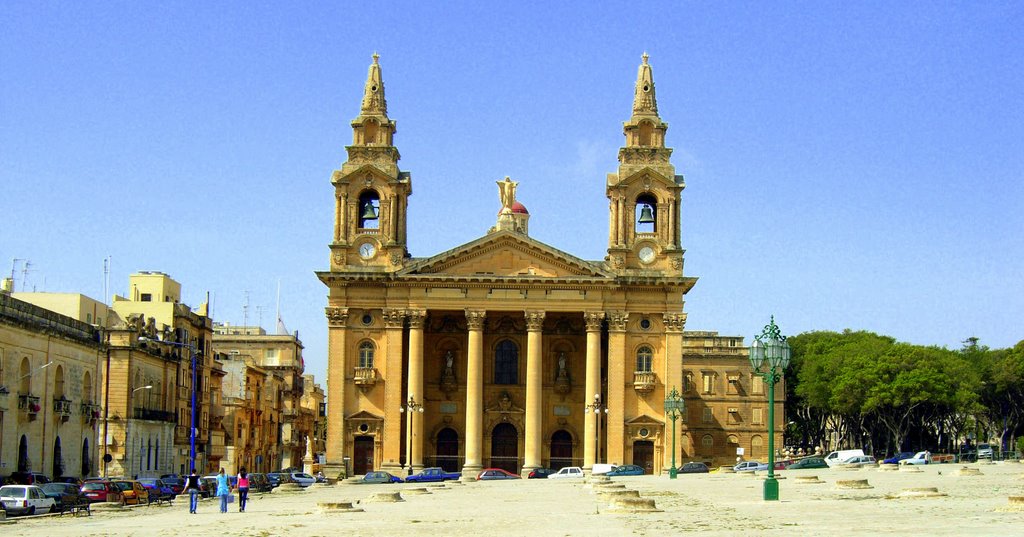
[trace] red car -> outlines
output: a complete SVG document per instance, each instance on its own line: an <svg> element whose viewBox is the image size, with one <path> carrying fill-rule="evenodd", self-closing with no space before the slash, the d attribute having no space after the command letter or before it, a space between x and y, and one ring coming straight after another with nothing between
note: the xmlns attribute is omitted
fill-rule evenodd
<svg viewBox="0 0 1024 537"><path fill-rule="evenodd" d="M497 468L487 468L480 472L477 477L477 480L493 480L516 479L520 479L521 476L509 472L503 469Z"/></svg>
<svg viewBox="0 0 1024 537"><path fill-rule="evenodd" d="M81 488L82 495L86 497L90 503L105 502L121 502L121 490L109 481L86 481Z"/></svg>

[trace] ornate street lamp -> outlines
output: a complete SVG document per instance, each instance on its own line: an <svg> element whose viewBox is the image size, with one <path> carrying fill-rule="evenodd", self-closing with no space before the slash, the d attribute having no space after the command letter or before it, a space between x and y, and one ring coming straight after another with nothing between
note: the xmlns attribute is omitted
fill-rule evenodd
<svg viewBox="0 0 1024 537"><path fill-rule="evenodd" d="M671 391L666 397L664 404L664 408L666 415L672 422L672 461L669 473L670 479L677 479L677 470L675 454L676 454L676 421L681 418L685 409L685 402L674 386Z"/></svg>
<svg viewBox="0 0 1024 537"><path fill-rule="evenodd" d="M750 347L749 358L754 374L762 377L768 388L768 476L764 483L763 494L763 499L767 501L775 501L779 500L778 489L778 483L774 474L774 431L775 427L774 412L774 387L782 378L790 360L790 348L771 315L771 320L760 335L756 336L754 342Z"/></svg>
<svg viewBox="0 0 1024 537"><path fill-rule="evenodd" d="M592 404L585 405L584 413L594 412L596 420L596 433L597 437L596 444L596 452L595 463L600 463L601 435L601 427L602 415L608 414L608 409L602 402L600 394L595 394L594 399Z"/></svg>
<svg viewBox="0 0 1024 537"><path fill-rule="evenodd" d="M412 462L412 452L413 444L412 431L414 414L418 413L423 414L424 408L422 404L416 402L413 396L410 395L406 405L399 408L399 413L406 413L407 419L407 426L406 430L407 441L406 460L408 475L412 475L413 471Z"/></svg>

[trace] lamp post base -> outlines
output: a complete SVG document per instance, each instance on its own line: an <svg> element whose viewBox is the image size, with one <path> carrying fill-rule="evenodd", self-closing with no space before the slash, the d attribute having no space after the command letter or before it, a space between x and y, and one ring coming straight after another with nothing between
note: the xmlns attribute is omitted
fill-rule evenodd
<svg viewBox="0 0 1024 537"><path fill-rule="evenodd" d="M672 479L676 479L677 477L678 472L677 468L674 467L669 469L669 478Z"/></svg>
<svg viewBox="0 0 1024 537"><path fill-rule="evenodd" d="M768 501L779 501L779 494L778 481L773 477L769 477L765 479L763 489L763 500Z"/></svg>

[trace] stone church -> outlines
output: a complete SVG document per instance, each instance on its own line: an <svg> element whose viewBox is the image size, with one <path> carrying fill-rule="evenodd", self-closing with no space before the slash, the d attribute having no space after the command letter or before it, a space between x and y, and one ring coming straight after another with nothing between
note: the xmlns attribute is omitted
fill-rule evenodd
<svg viewBox="0 0 1024 537"><path fill-rule="evenodd" d="M767 426L753 422L749 391L756 391L740 338L724 339L705 331L690 339L717 349L727 342L724 354L701 348L687 370L684 298L697 279L683 275L684 258L680 238L681 195L686 183L670 161L672 149L665 146L666 123L659 116L652 70L645 53L641 62L617 172L608 175L605 187L609 203L608 250L604 260L585 260L528 236L529 212L515 197L517 183L509 178L497 182L500 206L495 226L483 237L430 257L412 258L407 250L407 211L412 191L411 173L399 169L395 122L389 118L379 57L373 56L346 163L333 173L335 213L329 270L316 273L329 290L326 312L329 331L327 472L357 475L378 468L398 475L432 465L473 477L483 468L496 467L525 475L537 467L590 466L597 462L638 464L652 474L667 470L671 462L671 424L664 412L665 395L678 386L691 408L680 424L677 457L710 461L735 457L735 446L759 447Z"/></svg>

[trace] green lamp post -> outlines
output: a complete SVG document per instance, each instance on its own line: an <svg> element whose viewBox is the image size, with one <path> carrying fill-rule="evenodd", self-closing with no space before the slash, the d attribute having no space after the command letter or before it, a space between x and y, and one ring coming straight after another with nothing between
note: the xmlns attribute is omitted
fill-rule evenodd
<svg viewBox="0 0 1024 537"><path fill-rule="evenodd" d="M755 375L761 376L768 387L768 476L764 483L763 496L764 501L775 501L779 500L778 483L774 474L774 433L775 429L774 408L774 387L782 378L790 360L790 348L784 336L780 335L780 330L774 322L774 316L771 316L770 322L755 339L749 350L749 359Z"/></svg>
<svg viewBox="0 0 1024 537"><path fill-rule="evenodd" d="M664 408L666 415L672 422L672 461L669 473L670 479L676 479L678 473L675 456L676 452L676 422L682 415L685 410L685 402L674 386L671 391L666 397L664 404Z"/></svg>

